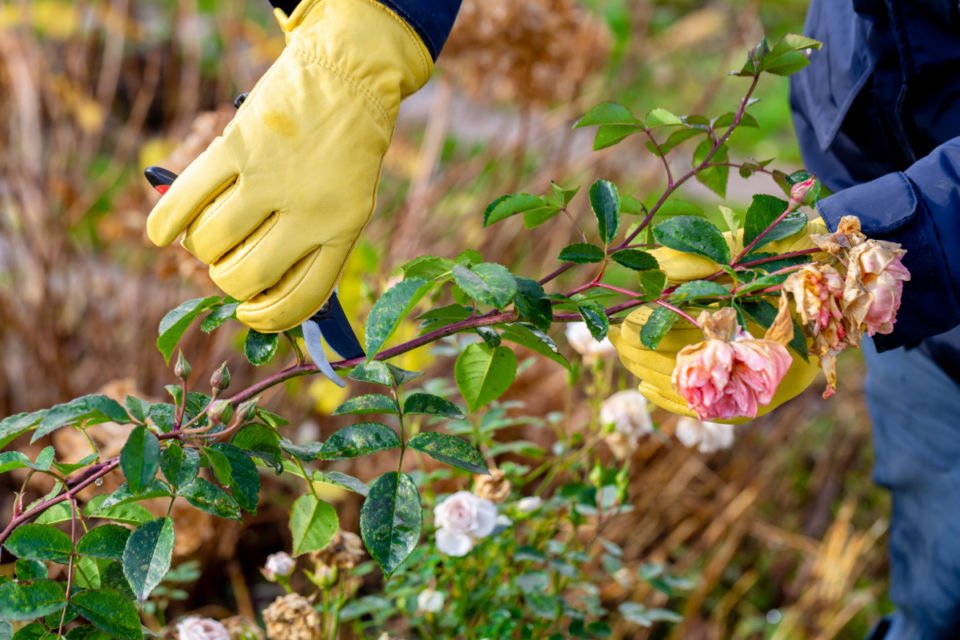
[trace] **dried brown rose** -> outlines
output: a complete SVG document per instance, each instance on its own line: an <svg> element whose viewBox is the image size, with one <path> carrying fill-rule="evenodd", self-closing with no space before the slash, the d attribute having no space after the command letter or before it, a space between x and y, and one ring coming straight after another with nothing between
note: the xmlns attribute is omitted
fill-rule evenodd
<svg viewBox="0 0 960 640"><path fill-rule="evenodd" d="M499 469L489 469L489 475L475 475L473 492L477 496L495 503L500 503L504 501L509 497L512 487L511 482L505 477L505 473Z"/></svg>
<svg viewBox="0 0 960 640"><path fill-rule="evenodd" d="M356 566L365 556L364 546L359 536L351 532L340 530L333 537L328 545L321 550L311 554L311 560L316 564L320 564L341 569L350 569Z"/></svg>
<svg viewBox="0 0 960 640"><path fill-rule="evenodd" d="M294 593L278 597L263 613L267 636L272 640L320 640L322 633L320 625L320 616L308 600L299 594Z"/></svg>

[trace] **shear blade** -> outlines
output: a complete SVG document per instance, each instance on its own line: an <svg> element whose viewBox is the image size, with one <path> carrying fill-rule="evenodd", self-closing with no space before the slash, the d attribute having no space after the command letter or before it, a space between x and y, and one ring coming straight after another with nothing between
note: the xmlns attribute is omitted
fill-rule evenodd
<svg viewBox="0 0 960 640"><path fill-rule="evenodd" d="M346 317L335 291L321 310L301 325L307 350L316 365L325 376L340 387L345 386L345 382L338 376L330 365L323 348L324 342L343 359L363 358L365 354Z"/></svg>

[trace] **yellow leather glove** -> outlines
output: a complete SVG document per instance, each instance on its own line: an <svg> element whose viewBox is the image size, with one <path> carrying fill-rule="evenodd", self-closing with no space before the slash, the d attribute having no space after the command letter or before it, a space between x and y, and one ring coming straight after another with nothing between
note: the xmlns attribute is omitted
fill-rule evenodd
<svg viewBox="0 0 960 640"><path fill-rule="evenodd" d="M669 282L675 284L704 278L717 272L720 268L718 264L706 257L678 251L667 247L660 247L649 252L656 258L661 268L667 276ZM812 248L816 246L809 239L809 234L821 234L829 233L823 220L819 216L809 221L804 230L795 234L763 246L760 251L774 253L784 253ZM731 258L737 255L744 249L742 241L743 233L740 229L735 240L732 232L726 231L723 235L730 249Z"/></svg>
<svg viewBox="0 0 960 640"><path fill-rule="evenodd" d="M646 347L640 341L640 331L654 309L653 305L640 307L627 316L621 326L612 326L608 335L625 367L640 379L639 391L652 403L673 413L693 417L697 417L673 386L672 377L678 352L684 347L705 340L702 332L687 320L679 318L654 351ZM812 356L807 363L792 348L787 348L794 362L782 381L771 403L758 409L758 416L763 415L799 394L811 384L820 370L819 362ZM765 331L760 325L748 323L749 332L756 337L763 337ZM742 423L750 420L749 417L718 422Z"/></svg>
<svg viewBox="0 0 960 640"><path fill-rule="evenodd" d="M429 52L413 29L385 6L373 0L303 0L289 17L275 10L288 43L281 56L261 78L224 131L175 181L148 217L147 231L154 244L167 245L184 232L182 246L208 265L211 278L226 293L240 300L237 319L260 332L278 332L298 325L318 311L333 291L347 258L372 213L382 160L391 140L400 101L423 86L432 75L433 63Z"/></svg>

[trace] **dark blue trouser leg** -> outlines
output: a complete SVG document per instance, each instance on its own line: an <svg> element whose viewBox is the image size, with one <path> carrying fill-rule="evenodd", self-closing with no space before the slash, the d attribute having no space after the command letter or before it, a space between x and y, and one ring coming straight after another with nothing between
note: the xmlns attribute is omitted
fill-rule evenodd
<svg viewBox="0 0 960 640"><path fill-rule="evenodd" d="M898 349L880 354L876 352L871 341L867 340L863 349L868 368L866 398L873 425L875 456L874 481L892 492L892 513L889 540L891 575L890 597L899 610L884 622L888 627L885 634L873 636L885 640L943 640L960 638L960 388L927 356L916 350Z"/></svg>

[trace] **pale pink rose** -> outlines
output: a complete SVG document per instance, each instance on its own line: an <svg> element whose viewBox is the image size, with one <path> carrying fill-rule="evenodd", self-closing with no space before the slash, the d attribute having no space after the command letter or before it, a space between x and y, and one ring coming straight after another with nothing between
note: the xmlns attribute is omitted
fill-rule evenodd
<svg viewBox="0 0 960 640"><path fill-rule="evenodd" d="M871 297L871 302L864 320L866 331L870 335L891 333L901 301L904 281L910 281L910 273L902 262L900 256L894 255L880 247L871 246L858 256L861 268L861 279L863 286Z"/></svg>
<svg viewBox="0 0 960 640"><path fill-rule="evenodd" d="M716 338L710 338L702 342L685 347L679 352L672 379L675 387L700 420L728 419L738 417L756 417L759 406L769 404L792 363L789 353L783 345L772 340L756 339L738 328L731 342Z"/></svg>
<svg viewBox="0 0 960 640"><path fill-rule="evenodd" d="M734 425L706 421L702 422L691 417L683 416L677 420L674 433L677 439L685 446L689 448L696 446L700 452L706 454L713 453L721 449L728 449L733 445L735 438L735 432Z"/></svg>
<svg viewBox="0 0 960 640"><path fill-rule="evenodd" d="M293 572L296 562L290 555L284 552L279 552L271 554L267 557L263 571L268 580L273 580L278 576L287 577Z"/></svg>
<svg viewBox="0 0 960 640"><path fill-rule="evenodd" d="M435 522L438 528L436 535L436 543L439 550L452 556L462 556L469 552L474 545L475 539L488 536L493 532L496 525L497 512L495 504L466 491L460 491L448 497L434 508Z"/></svg>
<svg viewBox="0 0 960 640"><path fill-rule="evenodd" d="M566 324L565 335L568 342L584 359L588 364L598 359L604 359L615 355L616 351L613 345L607 337L600 341L595 340L585 322L575 322Z"/></svg>
<svg viewBox="0 0 960 640"><path fill-rule="evenodd" d="M180 640L230 640L230 635L226 628L219 622L210 618L188 617L181 620L177 625L177 629Z"/></svg>

